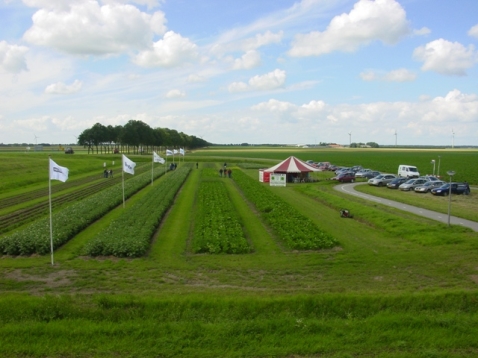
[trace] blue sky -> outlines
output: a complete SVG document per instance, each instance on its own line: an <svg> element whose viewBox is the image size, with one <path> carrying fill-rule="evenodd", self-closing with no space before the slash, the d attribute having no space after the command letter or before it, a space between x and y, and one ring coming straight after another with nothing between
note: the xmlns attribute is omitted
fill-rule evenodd
<svg viewBox="0 0 478 358"><path fill-rule="evenodd" d="M131 119L141 120L153 127L168 127L218 144L241 143L315 144L321 142L376 142L380 144L425 145L478 145L478 0L445 1L427 0L263 0L259 1L185 0L0 0L0 143L35 143L35 135L40 143L72 143L82 131L96 123L122 125Z"/></svg>

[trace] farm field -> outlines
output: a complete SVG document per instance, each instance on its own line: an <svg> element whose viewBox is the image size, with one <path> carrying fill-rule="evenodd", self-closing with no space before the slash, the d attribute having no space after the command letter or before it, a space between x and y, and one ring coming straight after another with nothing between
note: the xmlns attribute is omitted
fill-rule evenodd
<svg viewBox="0 0 478 358"><path fill-rule="evenodd" d="M441 155L442 170L464 171L470 184L478 184L473 173L477 152L391 151L280 149L207 149L188 153L176 171L162 173L162 166L156 165L157 179L131 193L124 209L118 203L60 245L55 252L55 265L50 265L50 255L0 255L0 355L8 357L110 357L114 356L215 357L472 357L478 355L478 233L459 227L452 227L335 192L329 172L313 173L319 182L275 187L259 184L257 168L270 166L290 155L347 166L356 164L384 171L402 164L430 163L430 157ZM25 153L0 153L8 168L0 192L0 201L19 196L23 198L22 209L37 205L43 196L27 196L48 185L47 154L37 154L24 163ZM57 188L77 182L66 189L58 189L58 196L73 193L94 184L84 179L100 174L104 161L113 162L113 155L53 156L57 164L70 168L70 179L65 183L54 183ZM113 256L115 251L130 250L122 244L108 256L89 256L84 252L95 239L108 244L120 235L135 240L135 221L150 240L128 241L141 256L133 258ZM134 215L146 219L149 215L138 210L153 201L168 202L166 211L150 209L159 222L135 219ZM128 182L150 174L151 158L147 156L130 156L144 171L128 177ZM428 200L427 194L397 193L414 195L414 205L441 207L442 201ZM55 215L88 199L78 198L53 210ZM26 229L30 222L0 234L0 240ZM173 183L180 183L171 200L161 190ZM353 219L340 218L338 211L345 206L355 214ZM465 202L465 208L477 209L478 192ZM232 177L219 177L218 171L226 161ZM278 223L292 223L299 219L296 228L280 229ZM271 215L276 207L289 208L276 219ZM322 235L330 242L321 247L313 246ZM216 238L213 246L208 246L206 231ZM277 205L264 205L256 200L263 197ZM254 185L255 194L248 194L248 178ZM183 169L187 173L184 180L174 176ZM296 235L305 225L311 225L304 234ZM240 248L239 253L225 253L230 248ZM115 176L120 178L120 169L115 165ZM306 233L316 233L308 243ZM122 222L130 228L117 230ZM388 190L368 187L371 192Z"/></svg>

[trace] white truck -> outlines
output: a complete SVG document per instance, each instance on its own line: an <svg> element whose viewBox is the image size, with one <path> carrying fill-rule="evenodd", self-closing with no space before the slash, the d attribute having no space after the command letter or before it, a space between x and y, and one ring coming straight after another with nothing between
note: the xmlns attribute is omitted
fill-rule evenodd
<svg viewBox="0 0 478 358"><path fill-rule="evenodd" d="M406 165L399 165L398 170L398 175L399 177L414 178L418 178L420 175L416 166Z"/></svg>

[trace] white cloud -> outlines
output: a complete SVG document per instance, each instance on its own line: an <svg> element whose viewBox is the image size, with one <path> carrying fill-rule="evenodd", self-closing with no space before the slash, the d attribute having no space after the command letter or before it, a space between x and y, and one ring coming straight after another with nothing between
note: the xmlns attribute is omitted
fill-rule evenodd
<svg viewBox="0 0 478 358"><path fill-rule="evenodd" d="M71 85L67 85L61 82L58 82L54 84L50 84L50 85L46 87L44 92L48 94L72 94L77 92L81 90L82 86L82 82L78 80L75 80Z"/></svg>
<svg viewBox="0 0 478 358"><path fill-rule="evenodd" d="M285 83L286 77L286 72L282 70L277 69L264 75L259 76L259 75L253 77L249 80L249 84L253 89L260 90L270 90L275 89L281 87Z"/></svg>
<svg viewBox="0 0 478 358"><path fill-rule="evenodd" d="M138 8L127 4L123 5L115 3L101 6L97 1L79 1L68 3L68 8L61 2L54 2L49 7L38 10L32 17L33 25L24 35L25 40L36 45L51 47L66 53L85 55L103 55L123 53L133 49L141 49L147 47L151 42L154 34L163 34L166 30L164 13L156 12L152 15L142 12ZM30 0L29 2L44 6L50 1Z"/></svg>
<svg viewBox="0 0 478 358"><path fill-rule="evenodd" d="M17 73L27 70L25 55L28 50L28 48L24 46L12 45L9 44L5 41L0 41L0 68L2 68L6 71L10 73Z"/></svg>
<svg viewBox="0 0 478 358"><path fill-rule="evenodd" d="M402 68L398 69L385 73L377 72L372 70L368 70L360 73L360 77L365 81L375 81L398 82L407 82L414 81L417 77L415 73L406 69Z"/></svg>
<svg viewBox="0 0 478 358"><path fill-rule="evenodd" d="M478 115L478 94L464 94L455 89L449 92L443 97L439 96L429 100L423 98L417 102L374 102L355 105L348 104L328 105L322 101L312 101L307 104L297 105L289 102L272 99L266 102L262 102L251 107L252 110L266 112L281 119L288 118L289 122L302 121L306 128L311 128L315 125L325 126L325 122L333 126L344 126L349 131L355 129L370 137L374 134L379 135L385 125L395 129L398 119L406 128L414 127L421 133L427 132L432 124L435 128L439 124L443 125L456 126L453 128L462 128L475 122ZM373 123L372 127L368 126Z"/></svg>
<svg viewBox="0 0 478 358"><path fill-rule="evenodd" d="M307 34L300 34L296 36L291 48L288 53L291 56L301 57L306 56L318 56L336 51L352 52L365 45L375 40L381 41L387 44L395 44L404 36L410 32L409 26L404 9L394 0L360 0L354 6L350 13L334 17L331 21L326 30L322 32L314 31Z"/></svg>
<svg viewBox="0 0 478 358"><path fill-rule="evenodd" d="M182 98L186 96L186 93L183 91L176 89L172 89L174 90L170 90L166 95L166 98L171 99L178 98Z"/></svg>
<svg viewBox="0 0 478 358"><path fill-rule="evenodd" d="M421 29L414 29L413 32L414 35L419 36L427 35L431 33L431 31L430 29L426 27L422 27Z"/></svg>
<svg viewBox="0 0 478 358"><path fill-rule="evenodd" d="M143 51L135 57L134 62L139 65L145 67L169 67L178 66L188 62L195 61L198 57L198 47L188 39L172 31L168 31L161 40L158 41L153 44L153 48L149 50Z"/></svg>
<svg viewBox="0 0 478 358"><path fill-rule="evenodd" d="M231 93L240 92L244 92L249 90L249 86L246 83L242 82L232 82L228 87L228 91Z"/></svg>
<svg viewBox="0 0 478 358"><path fill-rule="evenodd" d="M468 35L474 37L478 39L478 24L476 25L475 25L468 31Z"/></svg>
<svg viewBox="0 0 478 358"><path fill-rule="evenodd" d="M206 80L207 79L203 76L196 74L192 74L188 76L188 82L192 83L196 83L205 82Z"/></svg>
<svg viewBox="0 0 478 358"><path fill-rule="evenodd" d="M264 75L257 75L249 79L248 84L241 82L234 82L229 85L228 89L231 93L235 92L254 91L252 90L260 91L264 91L273 90L281 87L284 85L286 78L286 72L282 70L277 69Z"/></svg>
<svg viewBox="0 0 478 358"><path fill-rule="evenodd" d="M233 69L237 70L242 69L250 69L259 66L261 62L261 58L258 52L254 50L250 50L245 53L240 59L235 59L233 65Z"/></svg>
<svg viewBox="0 0 478 358"><path fill-rule="evenodd" d="M294 104L289 102L281 101L274 99L270 99L269 101L260 103L251 107L253 110L262 111L267 111L271 112L280 113L291 112L297 110L298 107Z"/></svg>
<svg viewBox="0 0 478 358"><path fill-rule="evenodd" d="M219 40L218 43L214 44L211 49L211 52L217 56L221 57L224 53L240 51L243 52L253 51L267 45L280 43L283 37L283 31L279 31L275 33L268 30L263 33L259 33L254 36L243 39L238 40L234 37L240 36L235 32L229 33Z"/></svg>
<svg viewBox="0 0 478 358"><path fill-rule="evenodd" d="M472 67L478 60L477 54L473 45L469 45L468 48L457 42L451 42L443 39L439 39L428 43L424 46L420 46L413 51L413 56L416 60L424 62L423 66L420 68L424 71L434 71L446 75L451 75L462 76L466 75L466 70Z"/></svg>

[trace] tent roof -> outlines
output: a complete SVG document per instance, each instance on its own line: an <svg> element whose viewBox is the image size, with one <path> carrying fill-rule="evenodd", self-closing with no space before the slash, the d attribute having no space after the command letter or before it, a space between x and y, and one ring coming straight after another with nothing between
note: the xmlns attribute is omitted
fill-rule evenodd
<svg viewBox="0 0 478 358"><path fill-rule="evenodd" d="M320 170L308 164L293 156L291 156L278 164L272 167L265 170L265 172L286 173L294 173L311 172L320 171Z"/></svg>

